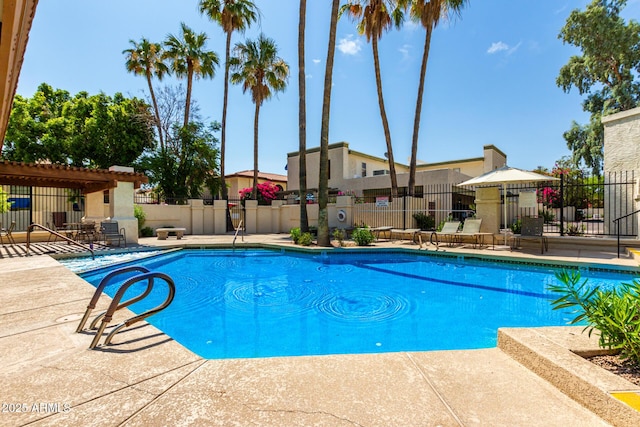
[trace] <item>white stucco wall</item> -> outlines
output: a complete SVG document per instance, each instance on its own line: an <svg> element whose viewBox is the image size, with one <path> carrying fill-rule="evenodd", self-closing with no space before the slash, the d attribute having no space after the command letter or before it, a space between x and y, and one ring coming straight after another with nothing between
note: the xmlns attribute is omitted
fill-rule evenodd
<svg viewBox="0 0 640 427"><path fill-rule="evenodd" d="M640 170L640 107L603 117L602 122L604 126L604 170L605 174L609 172Z"/></svg>

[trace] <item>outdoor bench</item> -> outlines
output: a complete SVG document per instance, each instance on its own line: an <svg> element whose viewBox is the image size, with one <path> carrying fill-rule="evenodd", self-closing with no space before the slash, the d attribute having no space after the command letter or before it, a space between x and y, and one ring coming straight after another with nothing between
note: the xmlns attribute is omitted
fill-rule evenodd
<svg viewBox="0 0 640 427"><path fill-rule="evenodd" d="M156 231L158 240L166 240L170 232L174 232L176 235L177 239L181 239L186 231L186 228L157 228Z"/></svg>

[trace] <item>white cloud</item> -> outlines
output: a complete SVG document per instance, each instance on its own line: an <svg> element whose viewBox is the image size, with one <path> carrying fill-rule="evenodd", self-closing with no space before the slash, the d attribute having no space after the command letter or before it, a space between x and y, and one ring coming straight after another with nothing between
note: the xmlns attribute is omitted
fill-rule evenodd
<svg viewBox="0 0 640 427"><path fill-rule="evenodd" d="M354 36L350 34L345 38L340 39L337 46L338 50L344 54L349 55L356 55L361 49L362 42L358 39L354 39Z"/></svg>
<svg viewBox="0 0 640 427"><path fill-rule="evenodd" d="M318 64L322 61L319 59L312 59L312 61L314 64Z"/></svg>
<svg viewBox="0 0 640 427"><path fill-rule="evenodd" d="M505 43L501 41L497 42L495 42L491 44L491 45L487 51L487 53L492 54L502 51L507 50L509 50L509 46Z"/></svg>
<svg viewBox="0 0 640 427"><path fill-rule="evenodd" d="M511 55L517 51L518 49L522 44L522 42L519 42L518 44L508 49L507 54L507 55Z"/></svg>
<svg viewBox="0 0 640 427"><path fill-rule="evenodd" d="M312 78L312 74L305 74L305 79L310 79Z"/></svg>
<svg viewBox="0 0 640 427"><path fill-rule="evenodd" d="M410 55L411 45L407 44L405 44L398 48L398 49L402 56L402 60L406 60L410 59Z"/></svg>

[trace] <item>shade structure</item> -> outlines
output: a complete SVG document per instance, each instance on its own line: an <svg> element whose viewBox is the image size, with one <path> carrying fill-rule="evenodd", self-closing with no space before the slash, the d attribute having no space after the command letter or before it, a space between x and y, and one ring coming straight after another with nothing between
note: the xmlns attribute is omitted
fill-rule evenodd
<svg viewBox="0 0 640 427"><path fill-rule="evenodd" d="M506 188L507 184L523 183L547 181L554 181L559 179L557 178L533 172L511 167L506 165L502 167L483 174L479 176L458 184L458 186L473 186L477 187L488 186L492 186L497 184L501 184L506 196ZM505 230L506 230L507 205L505 196L504 205L504 212ZM507 243L507 232L505 231L505 246Z"/></svg>

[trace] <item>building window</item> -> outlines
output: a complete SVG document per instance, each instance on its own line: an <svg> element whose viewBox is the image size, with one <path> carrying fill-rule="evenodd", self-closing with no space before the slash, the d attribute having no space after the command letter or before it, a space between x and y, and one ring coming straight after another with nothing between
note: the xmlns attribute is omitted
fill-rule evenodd
<svg viewBox="0 0 640 427"><path fill-rule="evenodd" d="M332 160L328 159L328 174L327 172L328 178L326 179L331 179L331 161Z"/></svg>
<svg viewBox="0 0 640 427"><path fill-rule="evenodd" d="M366 177L367 175L367 171L366 164L367 163L363 162L361 168L361 175L362 177Z"/></svg>
<svg viewBox="0 0 640 427"><path fill-rule="evenodd" d="M104 190L103 193L103 203L105 204L109 204L110 202L109 190Z"/></svg>

